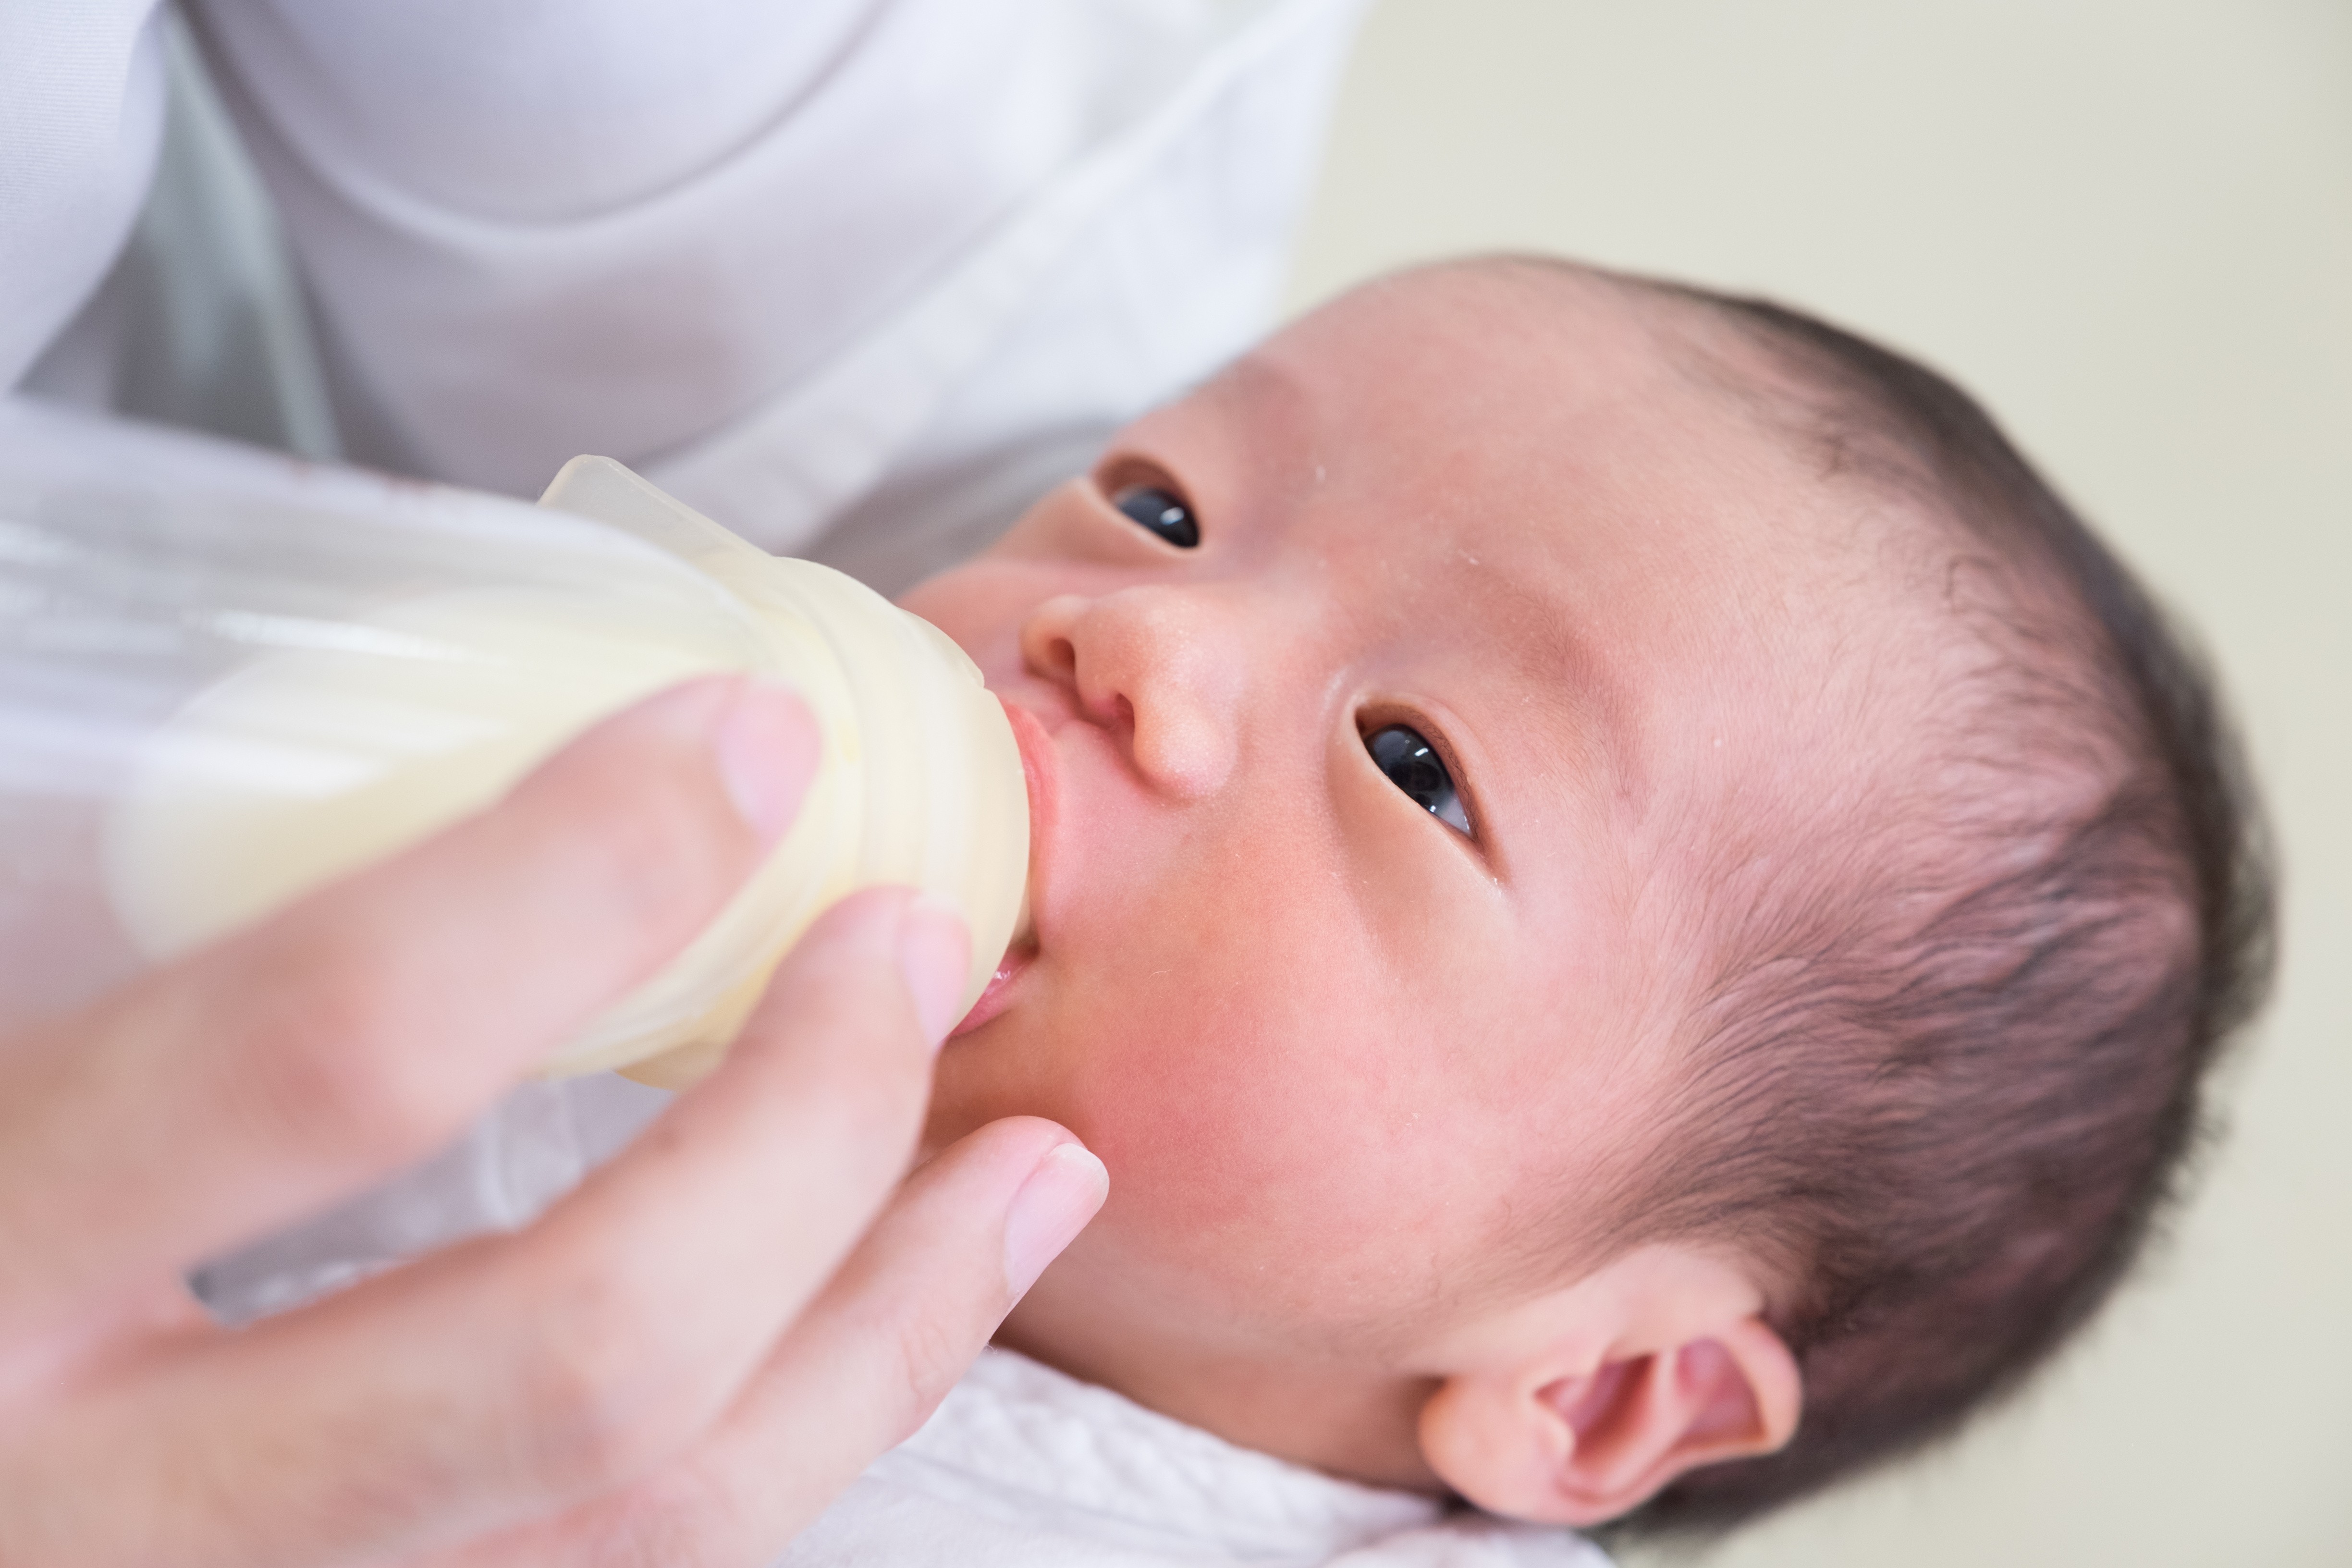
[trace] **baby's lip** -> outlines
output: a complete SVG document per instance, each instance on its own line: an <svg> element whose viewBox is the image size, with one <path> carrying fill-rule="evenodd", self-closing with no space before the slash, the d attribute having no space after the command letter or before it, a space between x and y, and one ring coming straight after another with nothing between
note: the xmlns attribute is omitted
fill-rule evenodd
<svg viewBox="0 0 2352 1568"><path fill-rule="evenodd" d="M964 1018L949 1032L950 1041L981 1028L1011 1005L1013 989L1036 958L1034 946L1016 945L1006 952L991 980Z"/></svg>
<svg viewBox="0 0 2352 1568"><path fill-rule="evenodd" d="M1051 734L1038 716L1024 704L998 696L1011 724L1023 764L1029 805L1029 860L1027 883L1012 948L1037 946L1039 914L1046 887L1058 802L1058 756Z"/></svg>
<svg viewBox="0 0 2352 1568"><path fill-rule="evenodd" d="M950 1032L950 1039L980 1028L1011 1005L1013 990L1039 952L1038 910L1044 887L1056 796L1056 755L1051 736L1039 718L1026 708L998 694L1013 732L1024 767L1030 808L1029 875L1014 931L992 980L965 1017Z"/></svg>

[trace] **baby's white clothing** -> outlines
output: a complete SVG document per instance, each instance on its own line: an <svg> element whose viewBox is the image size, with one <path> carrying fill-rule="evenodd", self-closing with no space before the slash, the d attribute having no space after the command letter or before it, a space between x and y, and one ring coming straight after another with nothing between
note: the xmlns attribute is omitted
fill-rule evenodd
<svg viewBox="0 0 2352 1568"><path fill-rule="evenodd" d="M1575 1534L1450 1512L1428 1497L1351 1484L1241 1447L1006 1351L988 1350L919 1433L881 1458L773 1564L773 1568L1165 1568L1171 1564L1336 1565L1339 1568L1612 1568L1602 1551Z"/></svg>

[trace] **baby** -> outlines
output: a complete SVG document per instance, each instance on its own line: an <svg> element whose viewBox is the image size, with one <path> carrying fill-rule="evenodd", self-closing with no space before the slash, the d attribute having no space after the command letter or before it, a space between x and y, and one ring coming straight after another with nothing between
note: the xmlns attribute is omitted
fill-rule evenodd
<svg viewBox="0 0 2352 1568"><path fill-rule="evenodd" d="M1108 1205L1006 1323L999 1342L1242 1446L1365 1483L1459 1497L1526 1521L1730 1521L1939 1433L2044 1357L2125 1269L2197 1128L2200 1077L2263 975L2268 901L2234 758L2204 682L2128 577L1963 395L1910 362L1780 308L1534 259L1449 264L1378 282L1309 317L1117 438L1092 475L1048 495L994 549L904 598L966 647L1013 711L1033 776L1034 928L942 1054L929 1134L939 1144L1007 1113L1048 1115L1079 1133L1113 1173Z"/></svg>

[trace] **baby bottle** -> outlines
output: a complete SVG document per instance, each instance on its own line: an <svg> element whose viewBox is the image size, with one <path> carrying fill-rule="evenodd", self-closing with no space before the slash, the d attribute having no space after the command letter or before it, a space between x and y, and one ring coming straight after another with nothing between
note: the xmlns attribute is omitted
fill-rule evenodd
<svg viewBox="0 0 2352 1568"><path fill-rule="evenodd" d="M766 555L604 458L575 458L534 507L488 496L274 462L163 435L133 464L76 439L71 425L17 405L0 416L0 1029L56 1011L254 921L492 802L551 751L600 719L675 681L707 672L742 671L795 688L819 723L823 757L796 822L726 908L666 968L608 1006L547 1061L551 1076L615 1067L665 1087L691 1081L723 1054L781 956L826 905L864 885L910 884L945 899L966 917L973 942L964 1003L975 1000L1015 929L1026 879L1028 818L1024 771L1008 721L969 659L939 631L828 567Z"/></svg>

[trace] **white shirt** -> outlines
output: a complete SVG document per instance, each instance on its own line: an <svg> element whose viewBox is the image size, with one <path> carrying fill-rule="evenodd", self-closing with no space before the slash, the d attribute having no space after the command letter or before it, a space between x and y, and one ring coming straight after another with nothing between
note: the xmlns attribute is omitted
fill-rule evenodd
<svg viewBox="0 0 2352 1568"><path fill-rule="evenodd" d="M888 591L977 547L1051 482L1080 468L1110 429L1213 368L1264 330L1359 0L189 0L194 34L284 222L345 453L374 466L529 496L576 451L611 454L761 544L842 564ZM166 43L152 0L7 0L0 24L0 384L15 384L89 296L129 230L163 137Z"/></svg>
<svg viewBox="0 0 2352 1568"><path fill-rule="evenodd" d="M777 1563L774 1568L1066 1568L1333 1564L1333 1568L1611 1568L1605 1553L1573 1533L1444 1511L1433 1499L1350 1484L1231 1444L1007 1352L988 1351L918 1434L877 1462Z"/></svg>

